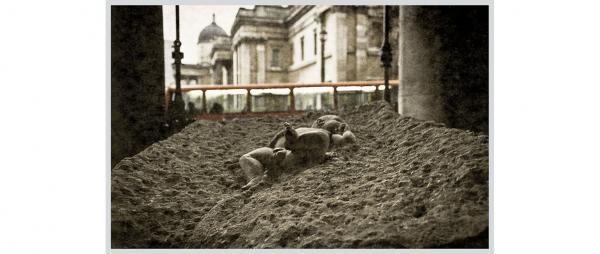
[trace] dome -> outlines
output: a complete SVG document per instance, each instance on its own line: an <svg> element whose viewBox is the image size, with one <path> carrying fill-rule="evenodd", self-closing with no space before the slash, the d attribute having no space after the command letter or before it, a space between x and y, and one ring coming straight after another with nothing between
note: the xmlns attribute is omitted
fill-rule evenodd
<svg viewBox="0 0 600 254"><path fill-rule="evenodd" d="M213 22L208 26L203 29L199 35L198 39L198 43L210 41L217 37L223 36L228 37L227 33L220 27L216 24L214 18L214 13L213 15Z"/></svg>

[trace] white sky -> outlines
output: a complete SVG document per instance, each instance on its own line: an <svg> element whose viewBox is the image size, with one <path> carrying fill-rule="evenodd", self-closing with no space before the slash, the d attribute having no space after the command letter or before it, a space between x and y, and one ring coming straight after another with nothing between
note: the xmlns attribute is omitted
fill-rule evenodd
<svg viewBox="0 0 600 254"><path fill-rule="evenodd" d="M196 45L199 33L207 26L211 24L212 20L212 14L215 13L216 17L216 23L230 35L231 29L237 12L240 7L249 8L253 8L253 5L180 5L179 11L180 17L180 39L182 43L181 51L185 54L182 63L193 64L197 63L197 49ZM175 40L175 5L165 5L163 8L163 19L164 39L172 41Z"/></svg>

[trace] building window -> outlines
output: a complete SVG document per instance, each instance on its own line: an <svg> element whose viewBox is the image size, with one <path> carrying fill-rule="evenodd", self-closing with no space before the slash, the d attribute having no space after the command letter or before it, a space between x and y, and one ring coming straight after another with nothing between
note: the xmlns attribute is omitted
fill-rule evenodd
<svg viewBox="0 0 600 254"><path fill-rule="evenodd" d="M301 56L301 60L304 60L304 36L300 38L300 44Z"/></svg>
<svg viewBox="0 0 600 254"><path fill-rule="evenodd" d="M317 55L317 31L315 28L313 31L313 37L314 41L313 39L314 51L314 55Z"/></svg>
<svg viewBox="0 0 600 254"><path fill-rule="evenodd" d="M278 67L280 66L279 62L280 54L280 50L278 48L274 48L273 50L272 48L271 61L271 67Z"/></svg>

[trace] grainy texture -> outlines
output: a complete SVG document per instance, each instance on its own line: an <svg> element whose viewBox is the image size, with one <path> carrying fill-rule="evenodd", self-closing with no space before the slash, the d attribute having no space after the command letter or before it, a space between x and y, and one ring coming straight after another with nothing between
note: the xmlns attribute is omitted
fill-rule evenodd
<svg viewBox="0 0 600 254"><path fill-rule="evenodd" d="M162 16L162 6L111 6L111 97L111 166L113 166L123 158L138 153L153 143L163 138L161 131L164 111L164 56Z"/></svg>
<svg viewBox="0 0 600 254"><path fill-rule="evenodd" d="M488 112L489 104L489 6L402 6L398 25L401 31L400 36L400 79L399 91L400 113L420 119L433 120L446 123L450 127L474 130L487 133L489 128Z"/></svg>
<svg viewBox="0 0 600 254"><path fill-rule="evenodd" d="M243 180L237 160L242 154L267 144L272 136L282 128L282 122L287 121L296 126L310 126L313 120L326 112L308 113L302 117L241 119L222 123L201 121L194 122L179 133L152 145L139 154L123 160L112 169L112 225L112 248L164 247L169 248L436 248L450 247L455 248L471 247L488 248L488 137L468 131L446 128L437 123L421 121L398 115L384 102L376 102L338 113L351 127L358 140L358 145L339 149L331 160L310 168L282 173L249 190L242 192Z"/></svg>

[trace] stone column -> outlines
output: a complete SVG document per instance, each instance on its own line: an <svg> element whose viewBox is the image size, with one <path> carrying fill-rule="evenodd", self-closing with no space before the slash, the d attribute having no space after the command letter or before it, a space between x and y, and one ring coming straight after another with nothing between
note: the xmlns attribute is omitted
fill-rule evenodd
<svg viewBox="0 0 600 254"><path fill-rule="evenodd" d="M489 18L487 6L402 6L400 10L399 57L399 74L400 84L398 96L399 113L425 120L432 120L445 123L451 127L461 128L487 132L488 126L488 84L489 77L488 68L489 62L488 58L489 48L488 34Z"/></svg>
<svg viewBox="0 0 600 254"><path fill-rule="evenodd" d="M211 84L215 84L218 85L222 84L222 75L223 77L222 71L222 67L223 65L221 61L216 61L214 65L212 67L212 80Z"/></svg>
<svg viewBox="0 0 600 254"><path fill-rule="evenodd" d="M240 64L239 62L240 70L240 84L248 84L252 82L250 80L251 76L250 70L251 64L251 59L249 46L245 43L239 45L240 50L239 55L240 53Z"/></svg>
<svg viewBox="0 0 600 254"><path fill-rule="evenodd" d="M248 43L247 48L248 46L249 58L249 68L249 76L250 78L248 83L257 83L257 77L258 63L257 54L256 41L252 40L254 41Z"/></svg>
<svg viewBox="0 0 600 254"><path fill-rule="evenodd" d="M238 84L237 77L237 46L233 51L232 55L232 59L233 63L232 66L232 70L229 70L228 73L233 79L229 78L229 82L232 84Z"/></svg>
<svg viewBox="0 0 600 254"><path fill-rule="evenodd" d="M229 70L225 65L221 67L222 73L222 77L221 84L226 85L224 84L229 84L231 82L230 77L231 75Z"/></svg>
<svg viewBox="0 0 600 254"><path fill-rule="evenodd" d="M233 81L233 76L234 78L233 71L233 66L230 61L230 64L226 66L227 72L227 84L234 84Z"/></svg>
<svg viewBox="0 0 600 254"><path fill-rule="evenodd" d="M356 80L367 80L367 65L368 57L367 59L368 40L368 36L367 31L369 24L366 8L358 8L356 15L356 46L355 50L356 66Z"/></svg>
<svg viewBox="0 0 600 254"><path fill-rule="evenodd" d="M137 153L162 138L161 127L164 120L164 72L163 19L161 6L112 6L110 10L111 20L111 136L111 166L113 166L123 158ZM113 246L119 243L113 238Z"/></svg>
<svg viewBox="0 0 600 254"><path fill-rule="evenodd" d="M347 25L345 24L346 18L346 14L342 10L343 7L338 7L333 9L333 12L329 18L333 18L334 31L328 32L328 40L332 40L332 44L334 48L329 51L332 52L333 67L335 71L335 76L331 77L332 81L346 81L347 48L348 46L347 39Z"/></svg>
<svg viewBox="0 0 600 254"><path fill-rule="evenodd" d="M346 63L345 67L346 75L345 80L356 80L356 40L357 36L356 25L356 7L346 7L346 19L344 23L346 32L346 41L347 45L346 52Z"/></svg>
<svg viewBox="0 0 600 254"><path fill-rule="evenodd" d="M262 43L258 43L256 46L256 50L257 54L256 55L257 67L257 71L256 82L259 83L265 83L266 67L266 62L265 45Z"/></svg>

